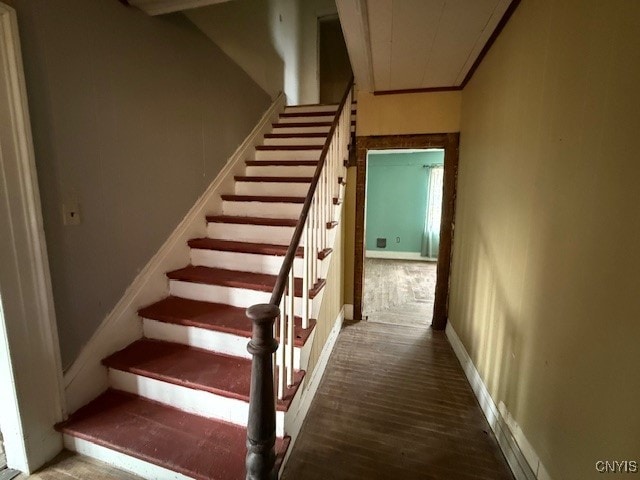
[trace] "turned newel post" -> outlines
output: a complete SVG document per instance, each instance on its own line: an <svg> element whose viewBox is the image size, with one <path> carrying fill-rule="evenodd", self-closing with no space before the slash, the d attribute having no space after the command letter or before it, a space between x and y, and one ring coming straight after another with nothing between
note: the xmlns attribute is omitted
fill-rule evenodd
<svg viewBox="0 0 640 480"><path fill-rule="evenodd" d="M253 322L252 338L248 345L247 349L253 356L251 376L249 414L247 432L246 480L274 480L278 477L275 468L275 459L276 419L273 372L273 354L277 349L278 345L273 335L273 324L279 313L279 308L269 304L260 304L247 308L247 315Z"/></svg>

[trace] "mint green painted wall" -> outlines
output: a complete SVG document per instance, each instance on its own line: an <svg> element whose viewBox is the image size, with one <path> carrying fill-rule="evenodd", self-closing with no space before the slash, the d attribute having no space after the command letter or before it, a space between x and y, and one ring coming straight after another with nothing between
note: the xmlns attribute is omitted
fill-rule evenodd
<svg viewBox="0 0 640 480"><path fill-rule="evenodd" d="M397 153L372 152L368 154L366 204L366 250L402 252L420 252L427 207L427 177L429 169L423 168L424 165L443 164L444 151L426 151ZM376 248L376 238L387 238L387 248ZM396 242L396 237L400 237L400 243Z"/></svg>

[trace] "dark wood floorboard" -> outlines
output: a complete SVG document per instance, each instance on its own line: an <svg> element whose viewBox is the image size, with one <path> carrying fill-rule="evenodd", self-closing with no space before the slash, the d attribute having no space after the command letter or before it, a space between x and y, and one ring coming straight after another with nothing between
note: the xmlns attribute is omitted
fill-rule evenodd
<svg viewBox="0 0 640 480"><path fill-rule="evenodd" d="M416 327L370 322L361 322L345 326L340 335L315 398L282 476L283 480L431 480L514 480L459 364L443 332L436 332L427 327Z"/></svg>

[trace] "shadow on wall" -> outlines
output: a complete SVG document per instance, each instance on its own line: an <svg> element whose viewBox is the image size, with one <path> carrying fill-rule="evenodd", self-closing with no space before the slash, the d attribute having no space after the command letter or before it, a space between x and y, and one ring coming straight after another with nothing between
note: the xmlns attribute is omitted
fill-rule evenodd
<svg viewBox="0 0 640 480"><path fill-rule="evenodd" d="M243 0L222 3L185 11L185 15L206 35L247 72L251 78L274 99L283 90L290 104L298 103L300 89L301 25L301 2L294 0Z"/></svg>
<svg viewBox="0 0 640 480"><path fill-rule="evenodd" d="M503 399L511 411L517 411L519 401L521 360L520 353L526 340L516 321L513 309L509 303L506 288L497 270L496 252L491 250L479 224L472 225L472 233L465 233L465 243L456 245L457 254L451 290L457 297L455 304L456 310L450 315L458 320L455 326L457 333L467 338L474 338L474 343L464 342L467 349L493 398ZM471 285L473 289L469 291L464 289L463 285Z"/></svg>

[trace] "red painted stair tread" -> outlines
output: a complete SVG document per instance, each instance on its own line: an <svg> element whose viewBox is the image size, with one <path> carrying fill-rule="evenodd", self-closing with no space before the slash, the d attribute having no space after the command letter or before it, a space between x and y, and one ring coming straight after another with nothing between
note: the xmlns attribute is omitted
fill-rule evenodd
<svg viewBox="0 0 640 480"><path fill-rule="evenodd" d="M285 245L277 245L258 243L242 242L205 238L198 238L187 241L190 248L242 253L258 254L278 256L285 256L289 247ZM296 254L297 257L303 257L304 253L303 247L298 247Z"/></svg>
<svg viewBox="0 0 640 480"><path fill-rule="evenodd" d="M194 415L126 393L114 390L108 390L99 397L72 415L69 419L56 427L59 431L199 480L241 480L245 479L246 428ZM281 463L289 443L289 437L276 440L277 463Z"/></svg>
<svg viewBox="0 0 640 480"><path fill-rule="evenodd" d="M280 118L286 118L307 117L316 117L320 116L331 117L335 117L337 111L317 111L315 112L285 112L280 114Z"/></svg>
<svg viewBox="0 0 640 480"><path fill-rule="evenodd" d="M292 127L290 128L311 127L329 127L332 125L332 121L321 122L316 121L312 122L296 122L272 123L272 128L287 128Z"/></svg>
<svg viewBox="0 0 640 480"><path fill-rule="evenodd" d="M207 222L222 223L258 225L267 226L295 227L298 223L298 219L290 219L286 218L278 219L274 218L256 217L228 216L230 215L210 215L206 217Z"/></svg>
<svg viewBox="0 0 640 480"><path fill-rule="evenodd" d="M326 138L329 134L320 132L321 133L308 132L310 133L268 133L263 136L266 138L272 139L279 138Z"/></svg>
<svg viewBox="0 0 640 480"><path fill-rule="evenodd" d="M254 147L259 151L281 151L279 150L288 151L296 151L300 150L305 151L309 150L310 151L318 150L319 151L323 149L323 145L261 145Z"/></svg>
<svg viewBox="0 0 640 480"><path fill-rule="evenodd" d="M276 283L277 276L259 273L237 271L199 266L190 266L167 273L169 279L189 282L249 289L271 293ZM324 286L326 280L322 279L310 290L309 295L312 300ZM302 278L295 278L295 282L294 287L296 296L302 297Z"/></svg>
<svg viewBox="0 0 640 480"><path fill-rule="evenodd" d="M181 344L148 339L141 339L104 359L103 364L108 367L185 387L208 392L248 402L251 378L251 359L219 354ZM294 377L294 385L286 390L283 400L278 400L277 409L283 411L287 410L304 375L304 371L296 371Z"/></svg>
<svg viewBox="0 0 640 480"><path fill-rule="evenodd" d="M289 166L317 166L319 160L248 160L244 162L248 166Z"/></svg>
<svg viewBox="0 0 640 480"><path fill-rule="evenodd" d="M225 304L213 303L187 299L179 297L170 296L142 309L138 312L141 317L162 322L223 332L250 338L252 333L252 323L246 316L246 309ZM315 325L315 320L309 319L309 329L302 329L301 318L296 316L294 326L295 346L302 347L310 335Z"/></svg>

